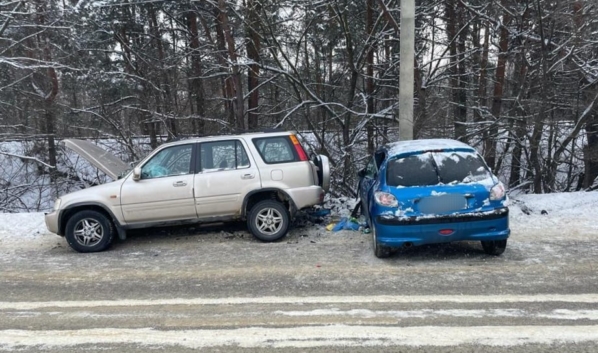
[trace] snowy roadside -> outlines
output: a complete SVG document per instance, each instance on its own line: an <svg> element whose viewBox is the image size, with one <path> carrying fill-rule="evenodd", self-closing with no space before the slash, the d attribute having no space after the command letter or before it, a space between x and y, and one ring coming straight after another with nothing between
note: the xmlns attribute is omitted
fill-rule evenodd
<svg viewBox="0 0 598 353"><path fill-rule="evenodd" d="M520 195L511 199L510 212L510 224L514 237L524 239L536 239L540 237L548 237L552 240L565 239L588 240L597 238L598 222L596 222L596 212L598 208L598 192L576 192L574 193L560 193L540 195ZM12 252L19 249L50 248L64 240L46 230L43 213L18 213L14 214L0 213L0 246L1 252ZM355 201L347 198L334 199L329 205L332 211L331 217L335 219L348 216ZM296 231L303 233L312 233L317 232L323 236L334 236L336 242L340 237L335 235L349 234L353 232L343 231L338 233L326 232L325 227L328 223L326 219L323 223L306 226L313 228L308 230L304 228Z"/></svg>

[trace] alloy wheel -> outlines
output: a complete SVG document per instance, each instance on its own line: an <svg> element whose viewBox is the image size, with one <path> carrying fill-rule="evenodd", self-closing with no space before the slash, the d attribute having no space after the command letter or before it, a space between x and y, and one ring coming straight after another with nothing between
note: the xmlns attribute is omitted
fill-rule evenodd
<svg viewBox="0 0 598 353"><path fill-rule="evenodd" d="M74 237L77 242L78 243L83 246L90 247L97 245L102 239L104 235L104 230L101 224L97 220L90 218L84 218L78 222L75 226L74 231Z"/></svg>
<svg viewBox="0 0 598 353"><path fill-rule="evenodd" d="M255 220L255 224L257 229L261 232L266 235L273 235L280 231L283 225L283 217L281 213L277 209L271 208L265 208L259 212Z"/></svg>

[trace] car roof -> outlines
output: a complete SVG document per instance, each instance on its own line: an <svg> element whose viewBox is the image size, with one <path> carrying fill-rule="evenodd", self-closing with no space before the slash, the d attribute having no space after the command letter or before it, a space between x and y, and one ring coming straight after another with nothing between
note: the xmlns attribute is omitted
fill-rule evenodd
<svg viewBox="0 0 598 353"><path fill-rule="evenodd" d="M297 133L294 131L260 131L256 132L251 132L239 134L224 134L207 136L197 137L185 138L175 141L165 143L159 146L162 147L182 144L202 142L207 142L215 140L237 139L241 139L261 137L267 137L286 136L291 135Z"/></svg>
<svg viewBox="0 0 598 353"><path fill-rule="evenodd" d="M466 151L475 152L476 150L472 147L460 141L449 139L422 139L420 140L410 140L391 143L384 145L381 149L387 152L388 156L393 156L407 154L413 154L428 151Z"/></svg>

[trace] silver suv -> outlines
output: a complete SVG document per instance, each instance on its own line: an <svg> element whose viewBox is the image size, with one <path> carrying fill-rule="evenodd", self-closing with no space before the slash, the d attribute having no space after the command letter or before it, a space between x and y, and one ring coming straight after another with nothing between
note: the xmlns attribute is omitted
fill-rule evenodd
<svg viewBox="0 0 598 353"><path fill-rule="evenodd" d="M126 231L130 229L190 223L207 223L244 219L255 237L263 241L275 241L285 236L296 211L321 203L329 185L330 177L328 159L321 155L315 155L310 159L293 132L266 132L190 139L163 144L131 170L124 162L91 142L71 139L62 141L63 145L75 151L116 181L67 194L56 200L53 211L44 215L48 230L65 237L69 245L78 252L95 252L107 249L111 244L115 235L126 240Z"/></svg>

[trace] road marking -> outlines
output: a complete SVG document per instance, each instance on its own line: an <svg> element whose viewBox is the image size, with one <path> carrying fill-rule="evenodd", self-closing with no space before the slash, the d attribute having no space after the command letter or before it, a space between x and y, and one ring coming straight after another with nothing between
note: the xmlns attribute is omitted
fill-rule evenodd
<svg viewBox="0 0 598 353"><path fill-rule="evenodd" d="M81 330L40 331L10 330L0 331L0 349L21 349L25 347L59 347L92 344L96 347L102 344L141 344L145 346L179 346L193 348L228 346L250 347L272 347L276 348L293 347L361 346L453 346L469 344L493 346L517 346L527 344L559 344L593 342L598 342L598 326L494 326L448 327L433 326L411 327L362 326L332 325L328 326L307 326L287 328L274 328L254 327L224 330L177 330L167 331L148 328L136 329L109 328Z"/></svg>
<svg viewBox="0 0 598 353"><path fill-rule="evenodd" d="M575 303L598 303L598 294L561 295L557 294L548 294L544 295L493 295L483 296L461 295L400 296L332 296L310 297L267 297L245 298L188 298L134 300L136 299L84 301L59 301L37 302L0 302L0 310L29 310L47 308L120 307L178 305L193 305L197 306L208 305L234 305L257 304L341 304L364 303L389 303L400 304L423 303L536 303L554 302Z"/></svg>
<svg viewBox="0 0 598 353"><path fill-rule="evenodd" d="M264 320L269 319L267 325L276 325L277 317L302 317L304 326L311 319L316 324L322 324L322 318L330 318L335 322L333 318L345 317L352 321L345 322L349 324L355 320L366 319L381 319L394 323L398 320L411 319L465 318L497 318L524 319L528 322L535 319L541 320L546 319L551 320L574 321L579 320L598 321L598 310L592 310L582 309L578 310L562 309L555 309L539 312L520 309L445 309L438 310L430 309L406 310L382 310L354 309L344 310L337 308L328 308L324 309L286 311L282 310L269 311L265 310L251 311L243 314L250 317L259 315ZM93 312L103 308L85 308L80 311L72 311L71 307L65 312L48 312L27 310L23 311L0 311L0 323L4 317L8 319L39 318L43 315L51 315L54 321L60 320L85 319L112 319L116 318L133 320L143 318L162 319L167 318L171 319L192 318L198 315L196 311L189 311L182 315L179 311L175 314L145 310L128 312L121 308L118 313L110 312ZM214 316L223 317L223 314L203 314L208 318ZM229 315L237 317L236 313Z"/></svg>
<svg viewBox="0 0 598 353"><path fill-rule="evenodd" d="M522 318L529 319L533 318L563 320L584 320L598 321L598 310L582 310L554 309L550 311L536 312L520 309L444 309L440 310L428 309L410 310L406 311L396 310L379 310L357 309L343 310L336 308L330 309L320 309L301 311L300 310L290 311L279 310L274 312L274 314L293 317L319 317L326 316L341 317L339 316L358 318L394 318L399 319L416 318L421 319L445 317L466 318Z"/></svg>

